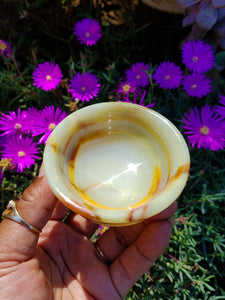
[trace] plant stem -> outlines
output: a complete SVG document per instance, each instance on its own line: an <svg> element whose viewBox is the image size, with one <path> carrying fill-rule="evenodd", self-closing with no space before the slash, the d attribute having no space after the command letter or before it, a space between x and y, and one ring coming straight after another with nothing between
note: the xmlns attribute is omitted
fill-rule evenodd
<svg viewBox="0 0 225 300"><path fill-rule="evenodd" d="M18 74L21 80L26 87L27 85L27 84L22 75L19 69L18 65L14 56L13 55L12 59L15 66Z"/></svg>

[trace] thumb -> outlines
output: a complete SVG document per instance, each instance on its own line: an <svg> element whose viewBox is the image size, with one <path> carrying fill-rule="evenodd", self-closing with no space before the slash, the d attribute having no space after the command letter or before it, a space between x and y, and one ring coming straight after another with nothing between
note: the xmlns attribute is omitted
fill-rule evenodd
<svg viewBox="0 0 225 300"><path fill-rule="evenodd" d="M57 202L57 199L51 191L43 172L43 167L41 167L40 172L38 176L34 181L24 192L22 196L17 203L17 210L20 215L26 222L35 227L39 229L42 229L49 219L54 208ZM29 228L11 220L5 218L0 225L0 253L7 256L7 260L12 260L20 262L30 258L33 254L38 240L39 234L29 229Z"/></svg>

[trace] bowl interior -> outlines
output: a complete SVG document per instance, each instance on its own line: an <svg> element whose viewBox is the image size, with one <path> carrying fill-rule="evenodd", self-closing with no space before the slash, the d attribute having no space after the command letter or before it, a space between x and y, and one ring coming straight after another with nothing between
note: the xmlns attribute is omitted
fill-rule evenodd
<svg viewBox="0 0 225 300"><path fill-rule="evenodd" d="M154 181L159 180L159 186L164 186L168 177L168 170L169 168L166 154L163 150L163 147L154 135L139 124L131 120L121 119L117 120L112 117L110 123L107 121L100 122L92 125L75 133L68 144L62 164L65 174L67 173L67 180L87 198L90 203L107 207L116 208L125 208L143 200L154 188ZM159 172L163 175L159 177Z"/></svg>
<svg viewBox="0 0 225 300"><path fill-rule="evenodd" d="M127 103L101 103L84 108L72 114L60 123L54 130L47 143L44 155L44 161L47 178L53 191L62 202L77 212L98 222L114 224L118 223L135 222L137 218L141 219L149 216L148 204L161 194L166 192L170 199L158 206L163 209L176 199L182 190L186 182L189 166L189 154L183 138L176 128L166 119L154 111L135 105ZM141 207L141 216L134 216L133 211ZM176 185L170 183L178 180ZM132 218L128 216L132 211Z"/></svg>

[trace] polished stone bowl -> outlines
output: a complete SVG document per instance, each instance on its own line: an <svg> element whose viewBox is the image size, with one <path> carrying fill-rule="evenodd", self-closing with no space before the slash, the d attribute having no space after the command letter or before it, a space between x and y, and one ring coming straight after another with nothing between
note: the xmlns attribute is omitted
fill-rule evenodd
<svg viewBox="0 0 225 300"><path fill-rule="evenodd" d="M155 111L135 104L119 102L108 102L91 105L72 113L55 128L48 140L44 152L44 163L45 173L50 187L56 196L62 203L73 211L97 223L113 226L120 226L134 224L158 213L168 207L180 194L185 186L189 174L190 160L188 148L181 134L171 122Z"/></svg>

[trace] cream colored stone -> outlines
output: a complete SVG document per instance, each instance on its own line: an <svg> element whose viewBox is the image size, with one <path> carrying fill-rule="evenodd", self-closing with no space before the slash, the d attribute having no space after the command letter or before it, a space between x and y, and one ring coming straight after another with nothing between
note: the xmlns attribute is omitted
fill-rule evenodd
<svg viewBox="0 0 225 300"><path fill-rule="evenodd" d="M61 202L76 212L98 223L108 224L112 226L125 225L139 222L163 210L176 200L185 186L188 176L190 162L189 151L181 134L171 122L157 112L135 104L119 102L110 102L91 105L74 112L61 122L53 131L47 143L44 153L44 164L46 177L52 190Z"/></svg>

